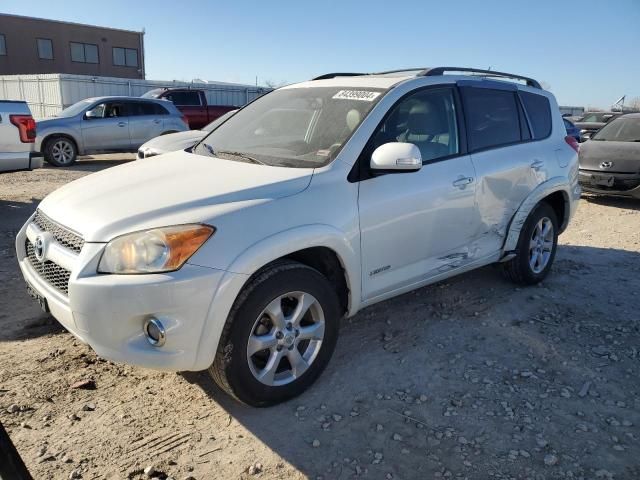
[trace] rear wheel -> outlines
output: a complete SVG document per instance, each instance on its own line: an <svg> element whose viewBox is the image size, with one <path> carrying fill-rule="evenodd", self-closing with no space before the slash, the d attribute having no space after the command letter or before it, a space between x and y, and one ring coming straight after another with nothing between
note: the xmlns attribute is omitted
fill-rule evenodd
<svg viewBox="0 0 640 480"><path fill-rule="evenodd" d="M221 338L215 360L209 371L216 383L228 393L246 404L263 407L282 402L300 394L316 380L328 363L336 344L341 313L338 297L328 280L318 271L300 263L287 261L277 263L255 276L241 292L230 313Z"/></svg>
<svg viewBox="0 0 640 480"><path fill-rule="evenodd" d="M536 206L527 219L521 231L516 250L516 257L504 264L504 272L507 278L517 283L524 284L536 284L543 280L549 272L556 254L558 234L558 221L554 210L549 204L542 202Z"/></svg>
<svg viewBox="0 0 640 480"><path fill-rule="evenodd" d="M57 136L48 140L44 149L44 156L48 163L55 166L71 166L76 162L77 156L77 149L74 142L69 138L61 136Z"/></svg>

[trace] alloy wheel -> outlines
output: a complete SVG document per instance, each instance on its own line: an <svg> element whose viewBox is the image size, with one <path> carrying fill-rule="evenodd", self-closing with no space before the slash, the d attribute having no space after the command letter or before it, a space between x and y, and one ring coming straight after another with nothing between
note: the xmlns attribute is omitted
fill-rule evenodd
<svg viewBox="0 0 640 480"><path fill-rule="evenodd" d="M553 250L554 242L554 227L552 221L548 217L544 217L539 220L534 229L530 240L529 251L529 264L532 271L537 274L543 271L548 264Z"/></svg>
<svg viewBox="0 0 640 480"><path fill-rule="evenodd" d="M306 292L294 291L279 296L270 302L256 320L251 330L247 346L247 359L251 372L258 381L268 386L280 386L288 384L296 380L307 371L316 358L321 348L325 331L325 321L323 309L315 297Z"/></svg>
<svg viewBox="0 0 640 480"><path fill-rule="evenodd" d="M61 164L67 164L72 162L74 155L74 151L73 147L69 141L65 140L57 140L53 145L51 149L51 155L55 161Z"/></svg>

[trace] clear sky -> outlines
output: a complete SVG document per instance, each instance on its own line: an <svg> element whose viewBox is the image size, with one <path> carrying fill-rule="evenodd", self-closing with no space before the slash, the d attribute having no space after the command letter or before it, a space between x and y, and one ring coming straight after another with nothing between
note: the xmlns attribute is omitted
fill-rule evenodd
<svg viewBox="0 0 640 480"><path fill-rule="evenodd" d="M176 80L202 79L247 83L271 81L291 83L332 71L376 71L399 68L442 65L467 66L507 71L531 76L548 84L561 104L608 107L620 96L640 97L640 0L440 0L298 1L281 0L267 1L88 0L1 0L1 12L145 31L147 79Z"/></svg>

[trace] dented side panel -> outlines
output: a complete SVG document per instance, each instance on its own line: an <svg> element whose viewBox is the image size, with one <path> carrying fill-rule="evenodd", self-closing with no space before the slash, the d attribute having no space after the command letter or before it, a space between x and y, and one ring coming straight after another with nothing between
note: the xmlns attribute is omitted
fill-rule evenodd
<svg viewBox="0 0 640 480"><path fill-rule="evenodd" d="M508 231L512 218L523 202L537 186L545 181L549 170L549 155L543 150L543 146L532 143L526 143L499 148L472 154L472 160L477 174L476 205L474 224L477 254L481 257L500 251ZM536 161L540 166L536 169L531 167Z"/></svg>

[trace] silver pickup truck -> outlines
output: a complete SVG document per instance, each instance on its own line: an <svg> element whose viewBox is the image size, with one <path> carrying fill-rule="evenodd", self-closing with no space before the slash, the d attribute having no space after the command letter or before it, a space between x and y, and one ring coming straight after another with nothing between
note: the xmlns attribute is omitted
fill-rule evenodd
<svg viewBox="0 0 640 480"><path fill-rule="evenodd" d="M43 157L39 152L35 152L36 124L32 116L28 105L23 101L0 100L0 172L38 168L43 165Z"/></svg>

